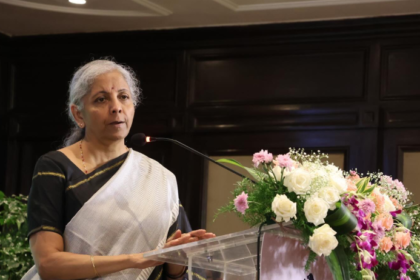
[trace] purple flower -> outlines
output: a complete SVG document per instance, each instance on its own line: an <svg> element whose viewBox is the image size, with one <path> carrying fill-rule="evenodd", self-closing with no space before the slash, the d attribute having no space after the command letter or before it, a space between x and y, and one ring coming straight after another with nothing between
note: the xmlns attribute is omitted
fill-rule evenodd
<svg viewBox="0 0 420 280"><path fill-rule="evenodd" d="M273 161L273 155L266 150L262 150L258 153L255 153L253 156L253 160L252 160L254 164L254 167L258 167L260 163L269 163Z"/></svg>
<svg viewBox="0 0 420 280"><path fill-rule="evenodd" d="M376 254L373 250L373 252L363 251L361 254L361 256L362 268L367 269L371 269L378 264L378 261L376 259Z"/></svg>
<svg viewBox="0 0 420 280"><path fill-rule="evenodd" d="M286 169L291 170L294 164L294 162L290 157L289 153L284 155L279 155L276 159L277 164L281 167L284 168L288 168Z"/></svg>
<svg viewBox="0 0 420 280"><path fill-rule="evenodd" d="M243 192L234 199L234 204L236 208L237 211L243 213L241 214L245 214L245 210L249 208L247 199L249 195Z"/></svg>
<svg viewBox="0 0 420 280"><path fill-rule="evenodd" d="M388 264L390 268L394 270L398 270L403 273L405 274L409 268L410 268L413 263L412 261L408 261L402 253L399 253L396 261L390 262Z"/></svg>
<svg viewBox="0 0 420 280"><path fill-rule="evenodd" d="M405 274L400 274L400 280L411 280L411 278Z"/></svg>
<svg viewBox="0 0 420 280"><path fill-rule="evenodd" d="M390 214L395 218L397 215L402 213L402 210L397 210L395 211L391 211Z"/></svg>
<svg viewBox="0 0 420 280"><path fill-rule="evenodd" d="M358 204L359 208L365 213L372 213L374 212L376 208L375 204L372 200L368 199L367 199L360 201Z"/></svg>
<svg viewBox="0 0 420 280"><path fill-rule="evenodd" d="M370 232L358 232L357 235L358 237L357 244L360 249L365 250L371 252L373 251L373 248L375 248L379 245L374 241L375 234Z"/></svg>

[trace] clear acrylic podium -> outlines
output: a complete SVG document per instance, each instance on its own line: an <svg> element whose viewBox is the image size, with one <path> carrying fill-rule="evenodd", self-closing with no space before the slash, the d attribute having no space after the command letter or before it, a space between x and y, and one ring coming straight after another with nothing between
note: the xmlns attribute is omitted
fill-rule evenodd
<svg viewBox="0 0 420 280"><path fill-rule="evenodd" d="M223 273L223 280L256 280L256 275L258 228L251 228L251 229L191 243L146 253L144 257L154 260L188 266L188 271L193 271L193 267L205 270L216 271ZM284 227L280 227L277 223L272 225L264 226L261 231L261 240L263 240L263 235L267 233L275 234L276 236L287 237L286 239L292 239L302 243L299 234L292 230L288 230ZM189 274L190 280L192 279L191 273Z"/></svg>

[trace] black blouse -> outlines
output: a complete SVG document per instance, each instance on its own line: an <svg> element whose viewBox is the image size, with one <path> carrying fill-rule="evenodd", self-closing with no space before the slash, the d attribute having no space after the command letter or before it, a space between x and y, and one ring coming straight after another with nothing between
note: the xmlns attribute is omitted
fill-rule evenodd
<svg viewBox="0 0 420 280"><path fill-rule="evenodd" d="M42 156L38 161L35 167L29 196L28 207L28 222L29 228L28 237L34 233L43 230L56 232L62 235L66 225L89 199L116 173L127 157L128 152L112 160L87 175L81 170L69 159L62 153L58 151L53 151Z"/></svg>

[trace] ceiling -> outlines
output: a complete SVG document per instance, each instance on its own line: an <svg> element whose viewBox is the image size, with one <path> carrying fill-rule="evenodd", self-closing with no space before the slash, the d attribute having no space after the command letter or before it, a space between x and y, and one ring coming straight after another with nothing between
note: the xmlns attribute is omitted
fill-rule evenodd
<svg viewBox="0 0 420 280"><path fill-rule="evenodd" d="M9 36L24 36L31 35L77 33L157 29L167 29L192 27L243 25L306 21L313 21L352 18L358 18L397 15L420 14L420 0L414 0L88 0L86 5L69 4L68 0L0 0L0 32Z"/></svg>

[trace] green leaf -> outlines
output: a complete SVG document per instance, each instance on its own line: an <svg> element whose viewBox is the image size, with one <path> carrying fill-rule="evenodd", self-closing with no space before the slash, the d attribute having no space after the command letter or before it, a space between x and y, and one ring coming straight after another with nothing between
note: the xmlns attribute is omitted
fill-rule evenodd
<svg viewBox="0 0 420 280"><path fill-rule="evenodd" d="M222 163L227 163L238 166L239 167L244 168L244 166L237 161L233 159L220 159L218 160L217 161L217 162Z"/></svg>
<svg viewBox="0 0 420 280"><path fill-rule="evenodd" d="M365 177L367 178L364 178L360 180L356 183L356 185L358 188L357 193L364 193L367 186L368 186L369 182L369 178Z"/></svg>
<svg viewBox="0 0 420 280"><path fill-rule="evenodd" d="M397 214L396 218L395 219L401 222L402 225L408 229L412 229L411 228L413 224L412 218L407 213L403 212L401 214Z"/></svg>
<svg viewBox="0 0 420 280"><path fill-rule="evenodd" d="M244 169L252 176L256 179L258 180L266 176L266 175L252 168L249 168L244 166L237 161L232 159L220 159L216 161L220 163L226 163L234 165Z"/></svg>
<svg viewBox="0 0 420 280"><path fill-rule="evenodd" d="M0 192L0 200L2 200L5 196L5 195L1 190Z"/></svg>
<svg viewBox="0 0 420 280"><path fill-rule="evenodd" d="M344 251L344 248L340 245L338 245L331 253L330 255L326 257L326 260L329 266L334 278L334 280L350 280L349 266L349 262L348 261L347 256Z"/></svg>
<svg viewBox="0 0 420 280"><path fill-rule="evenodd" d="M333 211L325 218L325 222L329 225L339 234L345 234L350 232L354 229L355 229L358 223L356 218L345 205L340 202L336 202L337 209Z"/></svg>

